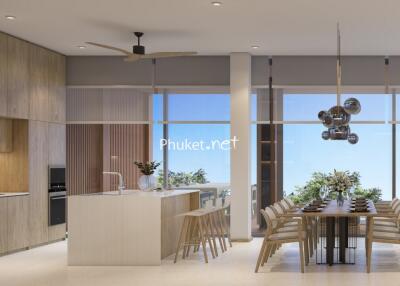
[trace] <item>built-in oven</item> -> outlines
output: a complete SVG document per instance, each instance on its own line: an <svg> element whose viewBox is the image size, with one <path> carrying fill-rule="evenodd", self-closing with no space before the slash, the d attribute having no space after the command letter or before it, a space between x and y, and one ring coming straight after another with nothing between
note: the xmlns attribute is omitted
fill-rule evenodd
<svg viewBox="0 0 400 286"><path fill-rule="evenodd" d="M66 211L67 193L65 179L65 167L56 166L50 166L49 169L49 190L48 194L49 206L49 220L48 218L49 225L53 225L62 224L66 222Z"/></svg>
<svg viewBox="0 0 400 286"><path fill-rule="evenodd" d="M66 191L57 191L55 192L49 192L49 225L53 225L62 224L66 222Z"/></svg>

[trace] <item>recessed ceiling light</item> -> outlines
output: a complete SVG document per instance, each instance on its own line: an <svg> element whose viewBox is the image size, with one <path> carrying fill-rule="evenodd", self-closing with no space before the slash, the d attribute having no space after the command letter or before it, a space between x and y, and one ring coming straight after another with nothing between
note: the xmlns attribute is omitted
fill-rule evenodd
<svg viewBox="0 0 400 286"><path fill-rule="evenodd" d="M83 46L81 45L77 47L80 49L85 49L86 47L87 46Z"/></svg>
<svg viewBox="0 0 400 286"><path fill-rule="evenodd" d="M214 6L218 6L216 7L222 6L222 2L217 1L214 1L210 3Z"/></svg>
<svg viewBox="0 0 400 286"><path fill-rule="evenodd" d="M260 46L254 45L250 47L253 49L258 49L259 47Z"/></svg>
<svg viewBox="0 0 400 286"><path fill-rule="evenodd" d="M7 15L4 17L8 20L15 20L16 18L16 17L11 15Z"/></svg>

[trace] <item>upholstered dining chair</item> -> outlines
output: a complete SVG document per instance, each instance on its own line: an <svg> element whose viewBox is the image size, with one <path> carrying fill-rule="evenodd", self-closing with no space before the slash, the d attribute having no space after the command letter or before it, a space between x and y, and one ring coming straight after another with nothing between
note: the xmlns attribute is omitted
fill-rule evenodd
<svg viewBox="0 0 400 286"><path fill-rule="evenodd" d="M371 269L372 257L372 249L373 243L383 243L396 244L400 244L400 230L398 226L398 222L400 218L398 215L393 221L396 224L393 226L389 226L379 227L373 223L371 229L370 228L366 237L366 247L367 269L367 273L370 273ZM370 218L373 219L375 218Z"/></svg>
<svg viewBox="0 0 400 286"><path fill-rule="evenodd" d="M380 212L393 211L396 207L396 206L400 204L400 200L398 198L394 198L393 200L388 203L389 202L378 202L374 204L377 211Z"/></svg>
<svg viewBox="0 0 400 286"><path fill-rule="evenodd" d="M305 222L307 222L307 227L306 232L307 230L307 241L308 245L309 255L311 258L313 255L315 250L317 249L318 237L317 227L315 219L311 218L304 218ZM272 207L278 217L281 217L285 212L281 204L277 202ZM286 216L286 223L290 222Z"/></svg>
<svg viewBox="0 0 400 286"><path fill-rule="evenodd" d="M305 260L308 265L308 246L306 242L306 233L303 229L303 225L301 220L294 220L293 222L297 221L296 226L283 226L281 219L277 218L273 210L269 206L264 210L260 210L263 216L267 225L267 228L259 255L257 261L256 265L255 272L258 272L260 266L262 266L267 263L268 259L272 253L276 250L278 246L285 243L289 243L298 242L299 244L300 260L301 272L304 273Z"/></svg>
<svg viewBox="0 0 400 286"><path fill-rule="evenodd" d="M374 218L373 223L376 228L383 230L385 229L382 227L397 227L399 226L399 222L396 217L400 215L400 200L399 203L394 204L394 209L391 209L391 211L379 212L379 213L383 215L386 214L393 214L396 216L390 216L384 217L386 216L378 217Z"/></svg>

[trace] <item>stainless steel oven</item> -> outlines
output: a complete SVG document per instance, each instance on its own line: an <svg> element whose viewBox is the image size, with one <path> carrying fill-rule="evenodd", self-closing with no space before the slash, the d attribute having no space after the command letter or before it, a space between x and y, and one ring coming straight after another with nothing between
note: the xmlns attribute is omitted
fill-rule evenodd
<svg viewBox="0 0 400 286"><path fill-rule="evenodd" d="M49 225L54 225L61 224L66 222L66 191L52 191L54 192L49 192Z"/></svg>

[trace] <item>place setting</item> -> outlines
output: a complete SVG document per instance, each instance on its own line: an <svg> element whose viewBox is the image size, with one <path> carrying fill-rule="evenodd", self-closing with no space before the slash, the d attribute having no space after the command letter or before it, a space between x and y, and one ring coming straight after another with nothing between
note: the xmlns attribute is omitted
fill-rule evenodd
<svg viewBox="0 0 400 286"><path fill-rule="evenodd" d="M369 212L369 201L365 198L352 198L350 204L349 212Z"/></svg>
<svg viewBox="0 0 400 286"><path fill-rule="evenodd" d="M304 212L319 212L323 211L323 209L327 206L328 202L327 200L317 199L315 199L301 209Z"/></svg>

